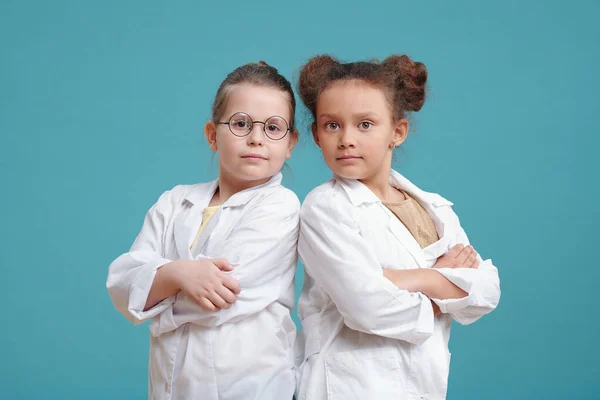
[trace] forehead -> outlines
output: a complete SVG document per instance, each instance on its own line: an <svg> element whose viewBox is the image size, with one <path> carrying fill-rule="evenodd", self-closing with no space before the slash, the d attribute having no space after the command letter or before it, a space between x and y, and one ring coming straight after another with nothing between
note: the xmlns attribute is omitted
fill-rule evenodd
<svg viewBox="0 0 600 400"><path fill-rule="evenodd" d="M289 95L285 92L277 88L262 86L251 84L240 84L232 87L230 90L225 107L224 118L228 118L236 112L243 112L249 115L256 120L264 120L272 116L277 115L282 117L289 121L291 118L291 105Z"/></svg>
<svg viewBox="0 0 600 400"><path fill-rule="evenodd" d="M330 114L346 115L361 114L369 112L373 112L382 115L389 112L389 107L386 100L385 93L379 88L363 81L356 80L336 82L322 91L318 98L317 109L318 114L325 113Z"/></svg>

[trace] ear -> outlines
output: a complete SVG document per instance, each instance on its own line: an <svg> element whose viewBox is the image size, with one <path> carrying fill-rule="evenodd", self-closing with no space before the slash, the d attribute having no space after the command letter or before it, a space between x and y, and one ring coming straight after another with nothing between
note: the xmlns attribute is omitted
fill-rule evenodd
<svg viewBox="0 0 600 400"><path fill-rule="evenodd" d="M395 122L395 126L393 135L392 140L390 144L390 149L397 147L405 141L407 137L409 130L409 125L407 119L400 119Z"/></svg>
<svg viewBox="0 0 600 400"><path fill-rule="evenodd" d="M318 147L320 147L318 133L317 126L316 122L313 122L311 126L313 136L314 140Z"/></svg>
<svg viewBox="0 0 600 400"><path fill-rule="evenodd" d="M206 123L204 128L204 132L208 143L210 148L215 153L218 149L216 137L217 133L216 128L216 124L211 120Z"/></svg>
<svg viewBox="0 0 600 400"><path fill-rule="evenodd" d="M290 137L288 146L288 150L286 156L288 160L291 156L292 151L298 141L298 131L294 128L290 133Z"/></svg>

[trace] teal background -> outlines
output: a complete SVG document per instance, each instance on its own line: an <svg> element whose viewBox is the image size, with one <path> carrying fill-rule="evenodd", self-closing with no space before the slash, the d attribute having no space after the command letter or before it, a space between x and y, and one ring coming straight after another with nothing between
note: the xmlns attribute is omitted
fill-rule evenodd
<svg viewBox="0 0 600 400"><path fill-rule="evenodd" d="M597 288L600 278L596 251L598 212L598 123L600 80L600 3L589 1L414 2L396 1L343 2L309 1L202 2L198 1L0 1L0 273L3 310L0 319L0 399L144 399L147 395L148 326L134 327L114 310L104 285L110 261L128 249L140 227L145 213L163 191L177 184L205 181L216 177L216 157L212 157L201 132L217 87L228 72L243 63L264 59L290 78L296 78L301 64L314 54L329 52L349 61L406 53L428 65L430 90L424 109L413 117L414 133L396 156L396 167L418 185L451 199L475 247L499 267L503 292L499 309L470 327L455 326L451 340L452 360L448 399L600 399ZM285 173L285 183L302 198L330 175L303 123L302 138Z"/></svg>

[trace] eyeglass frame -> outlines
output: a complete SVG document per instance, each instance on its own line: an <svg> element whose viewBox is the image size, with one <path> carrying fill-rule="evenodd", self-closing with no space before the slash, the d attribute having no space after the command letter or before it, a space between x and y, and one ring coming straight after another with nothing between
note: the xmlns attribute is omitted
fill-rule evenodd
<svg viewBox="0 0 600 400"><path fill-rule="evenodd" d="M246 113L242 112L237 112L230 116L229 121L223 122L225 121L213 121L218 125L228 125L230 131L234 136L239 137L245 137L249 135L252 131L255 123L259 123L263 124L263 131L266 137L268 137L270 140L277 141L284 139L287 135L289 131L293 131L294 129L293 127L289 127L288 121L284 118L278 115L274 115L266 119L266 121L254 121L250 115ZM266 122L270 119L275 117L280 118L285 122L288 127L282 137L278 139L274 139L267 133L266 128ZM238 114L242 114L248 117L251 125L246 134L241 136L233 132L233 130L231 127L231 122L232 118Z"/></svg>

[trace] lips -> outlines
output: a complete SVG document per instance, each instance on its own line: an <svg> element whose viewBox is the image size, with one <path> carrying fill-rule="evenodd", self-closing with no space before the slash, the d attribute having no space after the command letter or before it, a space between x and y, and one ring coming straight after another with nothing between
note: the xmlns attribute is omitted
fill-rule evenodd
<svg viewBox="0 0 600 400"><path fill-rule="evenodd" d="M252 154L243 155L242 158L247 159L259 159L266 160L268 159L264 156L258 154L250 153Z"/></svg>
<svg viewBox="0 0 600 400"><path fill-rule="evenodd" d="M345 155L335 158L338 160L349 160L358 159L362 158L362 157L354 155Z"/></svg>

